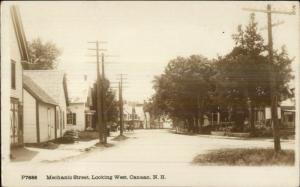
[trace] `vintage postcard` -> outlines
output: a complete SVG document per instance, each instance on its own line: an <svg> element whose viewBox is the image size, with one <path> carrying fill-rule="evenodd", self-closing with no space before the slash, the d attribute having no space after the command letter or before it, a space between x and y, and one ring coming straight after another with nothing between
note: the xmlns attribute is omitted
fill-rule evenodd
<svg viewBox="0 0 300 187"><path fill-rule="evenodd" d="M221 187L228 186L299 187L299 49L299 3L295 1L280 2L274 1L229 1L28 1L1 1L1 182L3 186L206 186Z"/></svg>

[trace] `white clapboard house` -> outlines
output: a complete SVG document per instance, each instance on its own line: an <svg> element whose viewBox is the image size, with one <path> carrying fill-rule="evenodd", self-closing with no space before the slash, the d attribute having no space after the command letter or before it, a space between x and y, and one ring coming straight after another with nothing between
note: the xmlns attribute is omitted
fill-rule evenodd
<svg viewBox="0 0 300 187"><path fill-rule="evenodd" d="M89 81L87 80L87 76L86 77L85 75L83 79L75 80L71 81L68 86L69 86L70 90L70 97L67 116L67 123L68 129L72 129L81 131L88 130L92 130L93 116L95 112L95 111L91 110L92 102L92 96L91 89L89 85Z"/></svg>
<svg viewBox="0 0 300 187"><path fill-rule="evenodd" d="M62 137L67 128L66 127L66 119L68 100L68 95L65 75L62 71L54 70L24 70L23 82L24 90L24 143L36 143L45 142L56 139Z"/></svg>
<svg viewBox="0 0 300 187"><path fill-rule="evenodd" d="M10 76L10 92L10 146L18 146L23 145L23 94L22 77L23 69L22 64L29 61L28 50L26 39L22 23L20 14L18 8L15 6L11 6L10 11L10 17L11 18L7 19L9 27L9 49L10 57L9 61L3 63L9 63L9 69L8 73L10 73L9 78Z"/></svg>

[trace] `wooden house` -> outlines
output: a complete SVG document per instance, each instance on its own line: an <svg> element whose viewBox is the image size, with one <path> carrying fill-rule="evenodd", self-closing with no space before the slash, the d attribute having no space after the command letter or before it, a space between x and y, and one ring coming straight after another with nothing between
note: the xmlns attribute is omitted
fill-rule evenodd
<svg viewBox="0 0 300 187"><path fill-rule="evenodd" d="M37 143L44 142L55 139L55 130L56 126L55 121L56 115L55 117L56 107L59 105L55 101L28 76L24 75L23 77L24 99L24 143ZM60 129L60 126L56 127Z"/></svg>
<svg viewBox="0 0 300 187"><path fill-rule="evenodd" d="M89 83L87 80L87 76L84 76L84 79L74 80L73 80L68 84L70 92L69 95L70 96L68 109L67 118L67 123L68 129L72 129L81 131L88 130L93 130L92 126L93 122L93 116L95 112L94 110L90 110L93 104L92 97L92 89L89 85Z"/></svg>
<svg viewBox="0 0 300 187"><path fill-rule="evenodd" d="M123 118L125 126L131 126L135 129L146 128L144 127L145 119L145 115L143 109L143 105L135 102L126 102L126 100L123 107L124 114Z"/></svg>
<svg viewBox="0 0 300 187"><path fill-rule="evenodd" d="M51 140L62 137L64 132L67 130L66 124L66 120L68 101L68 94L67 87L66 78L65 74L61 71L57 70L24 70L24 113L26 115L24 122L24 132L26 133L25 138L25 143L36 143L43 142ZM31 112L31 116L27 116L30 114Z"/></svg>
<svg viewBox="0 0 300 187"><path fill-rule="evenodd" d="M9 70L10 76L10 135L10 145L13 146L23 145L23 94L22 77L23 69L22 64L29 61L28 48L20 14L18 8L15 6L10 6L10 19L8 19L9 26L10 31L9 36L9 44L10 62L6 62L10 64Z"/></svg>

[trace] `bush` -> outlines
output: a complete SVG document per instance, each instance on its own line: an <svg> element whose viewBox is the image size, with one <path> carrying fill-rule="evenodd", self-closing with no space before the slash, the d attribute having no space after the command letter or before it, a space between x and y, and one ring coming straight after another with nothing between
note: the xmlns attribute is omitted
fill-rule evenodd
<svg viewBox="0 0 300 187"><path fill-rule="evenodd" d="M253 134L254 137L272 137L273 135L272 129L271 127L261 126L257 126Z"/></svg>
<svg viewBox="0 0 300 187"><path fill-rule="evenodd" d="M74 130L67 130L64 134L61 140L62 142L69 143L73 143L79 139L78 135L78 131Z"/></svg>

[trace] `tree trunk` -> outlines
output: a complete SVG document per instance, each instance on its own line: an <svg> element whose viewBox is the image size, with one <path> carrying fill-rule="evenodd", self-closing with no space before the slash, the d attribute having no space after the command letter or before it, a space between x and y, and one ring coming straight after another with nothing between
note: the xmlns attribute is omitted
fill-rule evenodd
<svg viewBox="0 0 300 187"><path fill-rule="evenodd" d="M249 122L250 120L251 133L255 133L255 126L254 111L254 107L255 106L251 105L250 113L250 117Z"/></svg>
<svg viewBox="0 0 300 187"><path fill-rule="evenodd" d="M199 132L201 135L202 131L202 127L204 123L204 116L202 110L200 110L199 115Z"/></svg>
<svg viewBox="0 0 300 187"><path fill-rule="evenodd" d="M193 121L194 133L198 133L198 127L197 118L196 115L193 119Z"/></svg>
<svg viewBox="0 0 300 187"><path fill-rule="evenodd" d="M188 121L189 128L189 132L193 132L193 119L189 118Z"/></svg>

